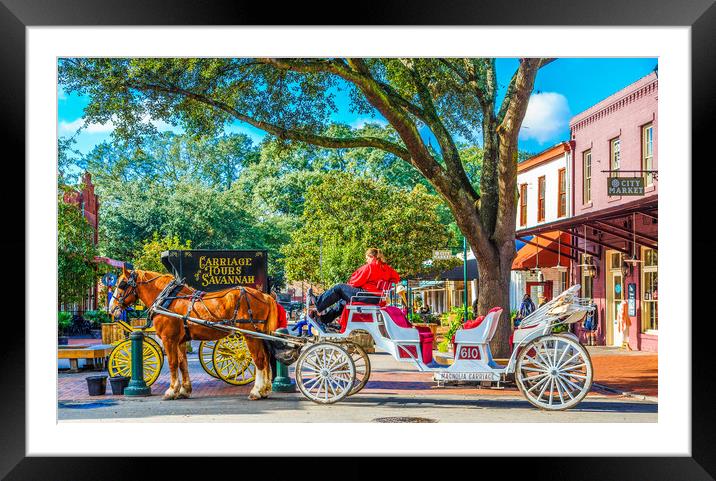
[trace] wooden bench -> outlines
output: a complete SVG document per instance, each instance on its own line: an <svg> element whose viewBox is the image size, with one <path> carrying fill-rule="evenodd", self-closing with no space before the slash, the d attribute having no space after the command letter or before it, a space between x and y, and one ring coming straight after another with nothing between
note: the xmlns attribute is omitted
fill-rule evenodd
<svg viewBox="0 0 716 481"><path fill-rule="evenodd" d="M79 359L83 359L92 365L93 369L100 370L105 369L105 361L115 346L107 344L99 344L90 346L78 345L58 346L58 359L70 359L70 372L79 372Z"/></svg>

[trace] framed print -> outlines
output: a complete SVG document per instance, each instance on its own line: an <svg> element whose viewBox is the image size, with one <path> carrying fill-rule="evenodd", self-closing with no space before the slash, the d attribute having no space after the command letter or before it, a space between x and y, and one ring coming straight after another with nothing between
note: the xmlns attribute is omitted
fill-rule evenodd
<svg viewBox="0 0 716 481"><path fill-rule="evenodd" d="M109 470L114 456L133 456L130 467L160 473L144 456L173 456L172 463L197 464L193 457L284 456L275 469L352 467L367 476L360 459L313 460L317 456L481 456L519 473L530 477L577 479L712 479L716 475L706 280L695 274L708 272L708 221L693 222L708 193L706 145L712 107L715 6L707 0L681 5L640 1L623 4L489 2L447 5L382 3L336 19L332 5L269 7L249 3L117 5L107 2L1 2L3 73L1 88L8 166L24 166L8 183L24 178L26 210L10 205L5 245L9 261L25 256L24 266L9 266L5 344L2 475L12 479L79 479ZM16 288L21 267L26 272L24 324L19 322Z"/></svg>

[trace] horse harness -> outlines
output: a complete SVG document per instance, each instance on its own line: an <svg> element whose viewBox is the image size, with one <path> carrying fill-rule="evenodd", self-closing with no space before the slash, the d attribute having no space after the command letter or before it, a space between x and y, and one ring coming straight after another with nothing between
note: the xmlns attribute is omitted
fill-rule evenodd
<svg viewBox="0 0 716 481"><path fill-rule="evenodd" d="M179 292L185 287L190 287L186 285L183 279L178 280L174 277L160 293L148 310L147 327L151 326L152 320L155 314L161 314L161 310L168 310L173 301L179 299L189 299L189 305L186 312L182 318L185 333L183 342L191 340L189 325L190 315L197 301L201 304L212 317L216 317L204 302L204 298L207 293L205 291L195 290L189 295L179 295ZM211 322L207 320L207 327L226 325L233 326L238 323L250 323L255 329L257 324L267 323L268 319L254 319L250 301L250 296L246 289L242 286L238 286L240 290L240 295L231 319ZM237 318L238 311L240 307L242 299L245 299L247 307L248 318ZM236 288L231 288L223 295L225 295Z"/></svg>

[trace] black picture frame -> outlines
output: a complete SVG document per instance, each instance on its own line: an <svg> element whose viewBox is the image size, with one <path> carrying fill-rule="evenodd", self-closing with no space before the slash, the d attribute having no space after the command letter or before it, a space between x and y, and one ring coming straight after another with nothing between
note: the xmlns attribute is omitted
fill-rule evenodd
<svg viewBox="0 0 716 481"><path fill-rule="evenodd" d="M603 0L598 2L550 0L529 3L517 0L433 2L366 1L343 14L338 2L297 2L269 5L261 2L164 0L147 1L51 0L0 0L0 98L3 145L2 166L18 170L12 181L18 186L33 180L19 160L25 153L25 28L31 26L198 25L553 25L691 26L692 37L692 128L693 162L692 219L710 220L709 180L715 173L711 144L715 100L716 7L711 0L674 1L654 0ZM463 460L463 464L488 473L493 465L501 472L530 479L707 480L716 477L716 432L714 428L716 383L711 359L710 320L707 315L692 324L692 424L692 457L562 458L483 459L478 464ZM174 459L171 473L154 460L143 458L99 458L30 458L25 456L25 334L18 321L20 314L13 310L15 323L3 336L0 377L2 423L0 427L0 476L10 479L124 479L138 476L159 479L185 476L193 466L206 470L206 461L192 458ZM3 252L32 254L25 251L25 212L15 206L4 211L4 220L13 226L12 234L0 237ZM302 469L321 461L327 470L339 469L347 480L374 476L376 468L367 469L365 460L301 460ZM708 302L707 281L698 279L713 261L701 265L695 255L691 260L693 290L682 295ZM709 252L713 244L709 230L699 222L691 232L693 253ZM421 478L455 475L450 463L421 462ZM244 464L228 459L213 460L210 471L226 473L236 469L236 476L249 475ZM270 470L275 473L296 471L297 460L271 459ZM26 284L14 279L10 293L16 297L19 286L26 285L32 290L41 289L41 283L33 278ZM17 265L4 267L22 273L19 256L12 254ZM687 309L683 318L673 322L691 323L691 313ZM689 359L672 359L664 361L688 364ZM589 443L589 433L584 433L583 443ZM385 466L398 465L386 459ZM27 291L25 297L38 293ZM686 164L691 159L679 159Z"/></svg>

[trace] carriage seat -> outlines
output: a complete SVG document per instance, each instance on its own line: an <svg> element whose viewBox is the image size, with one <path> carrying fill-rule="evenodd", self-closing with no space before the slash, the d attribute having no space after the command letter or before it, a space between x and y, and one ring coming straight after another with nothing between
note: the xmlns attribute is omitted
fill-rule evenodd
<svg viewBox="0 0 716 481"><path fill-rule="evenodd" d="M476 319L473 321L469 321L460 329L455 334L453 342L457 344L465 343L476 344L480 344L490 342L495 333L501 315L503 310L500 306L491 309L482 319Z"/></svg>
<svg viewBox="0 0 716 481"><path fill-rule="evenodd" d="M414 326L410 323L402 310L395 306L388 306L382 309L398 327L405 329L415 329L418 333L421 350L421 357L424 363L427 364L431 363L433 358L433 347L434 337L429 327L423 326Z"/></svg>

